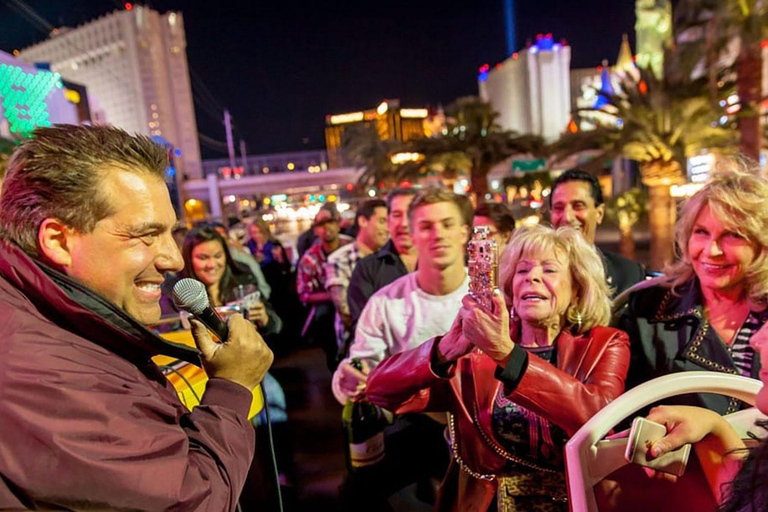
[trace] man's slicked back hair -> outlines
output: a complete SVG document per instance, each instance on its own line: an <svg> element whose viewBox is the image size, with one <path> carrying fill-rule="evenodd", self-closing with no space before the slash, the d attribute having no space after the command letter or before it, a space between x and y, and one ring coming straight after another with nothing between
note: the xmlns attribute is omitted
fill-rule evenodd
<svg viewBox="0 0 768 512"><path fill-rule="evenodd" d="M386 197L387 212L391 213L392 203L396 197L412 197L416 196L418 191L416 189L409 187L396 187L389 191Z"/></svg>
<svg viewBox="0 0 768 512"><path fill-rule="evenodd" d="M370 220L375 213L376 208L386 208L387 205L384 199L378 198L373 198L361 202L356 209L355 218L357 224L359 217L363 217L367 220Z"/></svg>
<svg viewBox="0 0 768 512"><path fill-rule="evenodd" d="M594 201L596 207L604 203L604 199L602 189L596 177L588 172L577 168L573 168L565 171L556 178L551 188L551 192L549 196L550 208L551 208L555 190L560 184L564 183L577 181L584 182L590 185L590 194Z"/></svg>
<svg viewBox="0 0 768 512"><path fill-rule="evenodd" d="M82 233L90 233L99 221L114 213L110 201L100 190L104 178L110 173L122 171L151 175L163 180L169 163L167 150L142 134L133 136L120 129L109 126L89 126L60 125L53 127L36 129L31 138L21 143L10 159L0 198L0 237L15 243L32 257L40 255L37 241L39 227L46 218L54 218Z"/></svg>

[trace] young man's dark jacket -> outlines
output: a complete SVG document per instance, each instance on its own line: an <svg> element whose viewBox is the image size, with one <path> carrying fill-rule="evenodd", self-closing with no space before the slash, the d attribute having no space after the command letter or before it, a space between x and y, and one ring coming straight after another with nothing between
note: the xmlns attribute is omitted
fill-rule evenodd
<svg viewBox="0 0 768 512"><path fill-rule="evenodd" d="M401 259L391 239L378 251L360 260L357 264L351 276L347 294L347 298L353 325L356 325L358 319L368 300L375 292L408 273L407 269Z"/></svg>
<svg viewBox="0 0 768 512"><path fill-rule="evenodd" d="M161 353L200 365L197 351L164 342L110 302L63 275L31 259L16 246L0 241L0 436L0 509L197 510L234 510L254 452L254 432L247 418L252 396L248 389L230 381L210 379L200 405L191 412L181 404L175 391L150 358Z"/></svg>

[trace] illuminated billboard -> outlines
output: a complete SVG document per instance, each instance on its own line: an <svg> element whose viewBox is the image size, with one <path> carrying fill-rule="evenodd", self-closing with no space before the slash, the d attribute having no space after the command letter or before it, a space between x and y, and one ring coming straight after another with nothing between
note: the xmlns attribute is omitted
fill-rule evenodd
<svg viewBox="0 0 768 512"><path fill-rule="evenodd" d="M19 136L26 136L38 127L50 126L54 124L77 124L81 121L77 104L83 101L84 89L77 91L77 103L73 101L75 95L66 88L59 74L24 63L4 52L0 52L0 135L8 137Z"/></svg>

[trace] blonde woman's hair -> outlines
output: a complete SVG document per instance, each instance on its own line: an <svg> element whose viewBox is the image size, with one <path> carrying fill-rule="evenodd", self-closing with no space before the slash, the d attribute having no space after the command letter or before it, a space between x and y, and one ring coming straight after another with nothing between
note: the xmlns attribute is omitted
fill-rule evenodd
<svg viewBox="0 0 768 512"><path fill-rule="evenodd" d="M558 252L566 257L573 284L573 294L572 305L581 316L581 325L575 324L574 315L566 313L565 325L578 334L586 332L595 326L608 324L611 310L610 289L606 282L603 264L595 249L587 243L578 231L570 227L553 228L541 225L516 229L500 257L500 286L507 304L512 304L513 291L512 287L516 266L521 259L527 257L539 257Z"/></svg>
<svg viewBox="0 0 768 512"><path fill-rule="evenodd" d="M760 176L757 167L740 159L727 159L721 163L708 182L683 204L675 229L676 262L665 269L665 274L670 278L668 286L674 291L680 286L692 279L695 275L688 251L689 240L697 217L704 206L708 205L714 217L721 221L727 230L737 233L755 245L757 254L756 258L746 269L744 278L749 299L757 303L765 303L768 296L768 180Z"/></svg>

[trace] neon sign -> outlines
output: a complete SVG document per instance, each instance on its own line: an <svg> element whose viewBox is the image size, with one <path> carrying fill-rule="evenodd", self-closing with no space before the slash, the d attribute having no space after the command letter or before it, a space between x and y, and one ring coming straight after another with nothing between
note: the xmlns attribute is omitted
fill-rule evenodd
<svg viewBox="0 0 768 512"><path fill-rule="evenodd" d="M0 63L0 97L5 115L10 125L10 132L25 136L38 127L46 127L51 125L49 118L48 106L45 100L53 88L62 88L61 76L57 73L38 71L34 73L28 73L19 67Z"/></svg>

